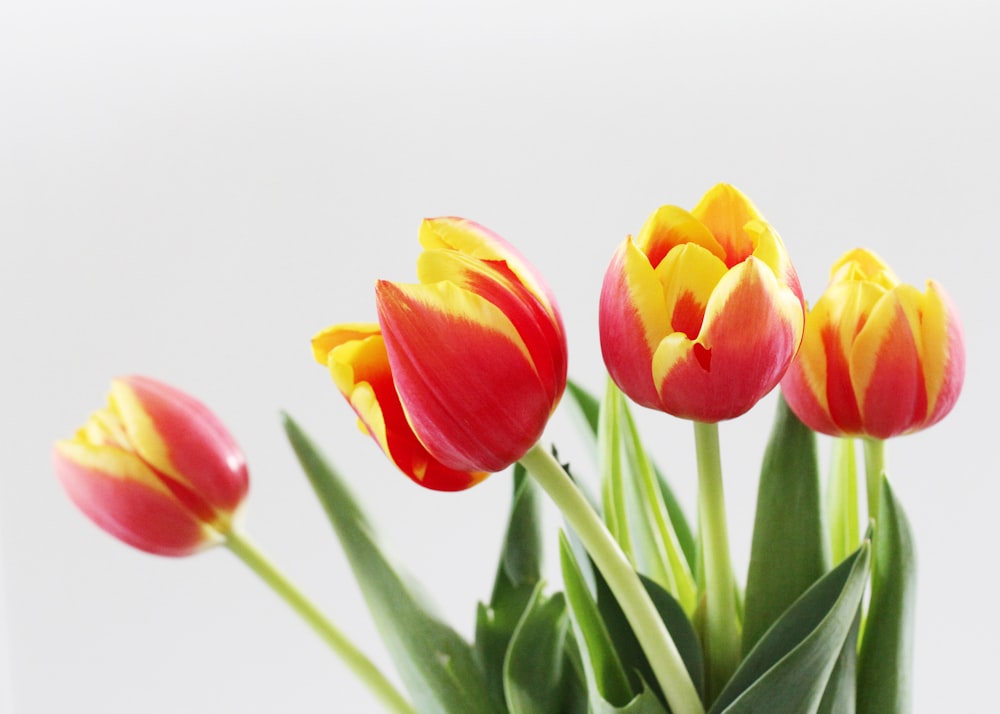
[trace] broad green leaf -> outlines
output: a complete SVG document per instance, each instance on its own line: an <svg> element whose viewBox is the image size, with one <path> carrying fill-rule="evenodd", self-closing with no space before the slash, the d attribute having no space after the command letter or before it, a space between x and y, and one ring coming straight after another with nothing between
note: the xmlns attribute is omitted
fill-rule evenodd
<svg viewBox="0 0 1000 714"><path fill-rule="evenodd" d="M861 603L867 580L871 545L866 541L854 554L820 579L797 600L760 639L744 660L710 710L710 714L760 714L814 714L820 707L828 682L850 633Z"/></svg>
<svg viewBox="0 0 1000 714"><path fill-rule="evenodd" d="M608 379L605 397L600 406L597 435L598 458L604 519L608 529L632 564L636 566L636 553L633 545L626 489L626 478L622 467L621 450L622 445L619 408L620 394L610 379Z"/></svg>
<svg viewBox="0 0 1000 714"><path fill-rule="evenodd" d="M674 597L652 580L640 575L641 580L677 648L695 688L700 696L704 696L704 663L700 640L684 609ZM596 571L597 595L598 607L611 635L622 662L628 672L632 672L633 688L639 686L639 681L634 680L636 675L658 694L662 694L650 665L624 613L601 574Z"/></svg>
<svg viewBox="0 0 1000 714"><path fill-rule="evenodd" d="M491 695L500 708L504 705L504 663L510 641L541 579L542 558L541 501L538 488L518 463L514 468L514 492L510 516L489 605L480 603L477 612L475 645L476 653L489 685Z"/></svg>
<svg viewBox="0 0 1000 714"><path fill-rule="evenodd" d="M638 433L628 405L619 389L610 379L602 402L574 382L569 391L590 429L590 435L597 438L604 518L610 530L628 556L635 561L638 568L671 590L676 590L688 608L692 608L693 588L686 583L693 579L697 548L690 525L674 493L660 470L649 460ZM622 471L622 446L628 459L629 472Z"/></svg>
<svg viewBox="0 0 1000 714"><path fill-rule="evenodd" d="M872 584L868 615L864 627L858 663L858 691L857 710L859 714L900 714L910 711L916 579L914 544L910 524L887 479L883 477L879 502L879 515L875 530Z"/></svg>
<svg viewBox="0 0 1000 714"><path fill-rule="evenodd" d="M588 425L592 434L596 435L598 428L600 405L599 399L572 380L567 380L567 391L573 399L579 408L581 413Z"/></svg>
<svg viewBox="0 0 1000 714"><path fill-rule="evenodd" d="M857 677L857 647L861 613L860 607L847 638L844 643L840 655L828 681L826 689L817 714L855 714L856 707Z"/></svg>
<svg viewBox="0 0 1000 714"><path fill-rule="evenodd" d="M655 463L653 465L668 512L679 542L692 572L696 570L697 547L688 519L668 482ZM590 435L595 438L598 432L600 401L592 394L571 380L567 385L567 391L575 402L588 426Z"/></svg>
<svg viewBox="0 0 1000 714"><path fill-rule="evenodd" d="M697 546L693 531L685 513L666 478L654 462L653 466L662 495L676 536L687 561L689 569L693 574L697 573Z"/></svg>
<svg viewBox="0 0 1000 714"><path fill-rule="evenodd" d="M511 640L504 665L504 689L510 714L549 714L556 712L567 714L586 714L587 708L585 687L573 667L567 648L574 646L569 638L569 619L567 615L565 599L561 592L548 598L543 595L543 585L539 583Z"/></svg>
<svg viewBox="0 0 1000 714"><path fill-rule="evenodd" d="M643 445L630 410L619 397L619 407L624 417L626 450L632 481L633 506L631 510L637 523L644 525L638 531L647 543L646 548L655 558L646 574L658 582L679 601L687 613L693 613L697 600L696 586L689 562L682 548L659 484L664 482L657 475ZM655 577L662 572L662 578Z"/></svg>
<svg viewBox="0 0 1000 714"><path fill-rule="evenodd" d="M618 655L617 649L605 624L600 610L592 595L570 542L565 534L560 534L560 554L567 602L588 690L588 706L590 714L667 714L668 710L654 691L640 677L633 687Z"/></svg>
<svg viewBox="0 0 1000 714"><path fill-rule="evenodd" d="M424 714L493 714L499 711L489 696L485 696L487 682L477 663L472 647L448 626L429 612L412 591L407 579L398 573L379 547L372 529L341 478L328 464L296 423L286 415L284 421L285 430L293 448L339 538L381 635L417 710Z"/></svg>
<svg viewBox="0 0 1000 714"><path fill-rule="evenodd" d="M631 692L642 692L641 699L634 700L636 706L641 702L648 702L651 707L655 698L655 712L665 708L663 696L649 662L623 612L601 573L597 570L576 538L571 534L563 538L569 554L562 554L562 558L572 557L573 564L590 601L596 600L598 612L603 628L607 633L616 656L628 678ZM703 694L703 660L699 638L680 604L668 593L653 581L640 575L643 584L674 642L698 693ZM591 702L601 699L599 692L591 692ZM648 698L647 693L654 697Z"/></svg>
<svg viewBox="0 0 1000 714"><path fill-rule="evenodd" d="M572 618L577 643L580 647L588 686L592 702L599 698L615 706L624 706L635 696L607 628L565 534L560 534L560 560L566 598Z"/></svg>
<svg viewBox="0 0 1000 714"><path fill-rule="evenodd" d="M793 602L828 570L815 434L798 420L780 396L775 421L765 454L759 483L756 515L745 595L743 634L743 652L749 652L764 633Z"/></svg>

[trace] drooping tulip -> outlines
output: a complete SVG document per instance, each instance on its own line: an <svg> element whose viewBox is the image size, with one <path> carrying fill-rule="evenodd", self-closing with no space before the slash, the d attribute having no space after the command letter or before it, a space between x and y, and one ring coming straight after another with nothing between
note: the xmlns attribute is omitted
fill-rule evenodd
<svg viewBox="0 0 1000 714"><path fill-rule="evenodd" d="M518 252L498 235L474 222L458 218L425 219L418 234L424 250L417 263L418 284L404 284L381 280L375 288L379 324L344 323L318 333L312 341L316 361L328 367L336 384L357 413L362 430L371 435L390 459L417 484L436 490L464 490L519 459L537 442L566 385L567 349L562 320L549 288Z"/></svg>
<svg viewBox="0 0 1000 714"><path fill-rule="evenodd" d="M782 391L790 407L802 421L816 431L838 436L865 436L882 439L923 429L942 419L954 407L964 380L965 355L963 331L955 305L939 284L928 280L925 293L903 283L875 253L858 248L843 255L832 268L829 287L808 313L802 346L782 383Z"/></svg>
<svg viewBox="0 0 1000 714"><path fill-rule="evenodd" d="M248 476L244 456L225 426L200 401L170 386L147 377L131 376L113 380L107 406L95 412L73 437L55 444L54 466L61 483L72 501L98 526L128 544L151 553L170 556L184 556L222 542L248 489Z"/></svg>
<svg viewBox="0 0 1000 714"><path fill-rule="evenodd" d="M600 300L600 330L602 353L611 377L630 398L642 405L696 421L712 423L742 415L779 383L802 338L804 304L798 278L780 238L747 197L732 186L721 184L710 189L691 212L675 206L663 206L651 215L635 239L628 237L617 250L606 273Z"/></svg>

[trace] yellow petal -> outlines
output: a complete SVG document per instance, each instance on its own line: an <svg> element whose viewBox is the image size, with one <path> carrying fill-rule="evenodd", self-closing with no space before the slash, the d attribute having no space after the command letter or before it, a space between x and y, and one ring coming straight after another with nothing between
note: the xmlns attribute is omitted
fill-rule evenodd
<svg viewBox="0 0 1000 714"><path fill-rule="evenodd" d="M671 332L682 332L692 339L698 337L707 305L712 293L728 270L720 258L699 245L688 243L673 248L654 271L661 285Z"/></svg>
<svg viewBox="0 0 1000 714"><path fill-rule="evenodd" d="M708 191L691 212L701 223L705 225L726 251L726 266L733 267L752 254L754 248L752 240L745 230L747 223L753 219L764 220L762 216L749 198L733 186L726 184L718 184Z"/></svg>
<svg viewBox="0 0 1000 714"><path fill-rule="evenodd" d="M371 335L380 334L380 329L377 323L343 323L325 329L315 335L311 341L314 358L320 364L328 366L330 352L339 345L349 341L363 339Z"/></svg>
<svg viewBox="0 0 1000 714"><path fill-rule="evenodd" d="M689 243L700 246L721 260L725 260L726 254L724 249L708 229L689 212L676 206L667 205L659 208L646 221L635 240L636 245L646 256L652 266L656 268L664 258L674 247Z"/></svg>

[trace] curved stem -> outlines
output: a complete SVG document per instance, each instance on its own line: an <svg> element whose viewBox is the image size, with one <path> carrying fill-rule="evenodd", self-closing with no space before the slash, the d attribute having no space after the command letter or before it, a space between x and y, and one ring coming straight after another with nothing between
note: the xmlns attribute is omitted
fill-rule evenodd
<svg viewBox="0 0 1000 714"><path fill-rule="evenodd" d="M650 664L674 714L704 714L703 706L677 648L636 572L591 506L557 461L537 443L522 459L521 463L556 504L587 550L620 605Z"/></svg>
<svg viewBox="0 0 1000 714"><path fill-rule="evenodd" d="M415 714L414 709L373 663L288 580L257 548L244 534L233 531L226 535L226 546L268 585L318 634L352 671L382 702L388 710L400 714Z"/></svg>
<svg viewBox="0 0 1000 714"><path fill-rule="evenodd" d="M705 645L707 664L707 683L708 701L712 701L720 692L739 664L741 652L741 638L736 606L736 588L730 556L717 424L694 422L699 482L698 497L699 519L699 535L704 565L704 583L706 594L706 630Z"/></svg>
<svg viewBox="0 0 1000 714"><path fill-rule="evenodd" d="M883 475L885 470L885 443L882 439L864 438L864 455L866 475L868 514L870 520L877 521L879 505L879 497Z"/></svg>

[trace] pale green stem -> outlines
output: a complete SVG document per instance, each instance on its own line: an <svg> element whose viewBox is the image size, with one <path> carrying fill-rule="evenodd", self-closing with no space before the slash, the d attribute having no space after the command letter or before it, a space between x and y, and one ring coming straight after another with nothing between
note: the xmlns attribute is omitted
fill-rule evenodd
<svg viewBox="0 0 1000 714"><path fill-rule="evenodd" d="M883 475L885 470L885 443L882 439L864 438L864 450L867 490L868 514L870 520L877 521L879 505L879 497Z"/></svg>
<svg viewBox="0 0 1000 714"><path fill-rule="evenodd" d="M225 545L268 585L314 630L384 705L390 711L400 714L415 714L415 710L403 696L368 658L331 622L270 562L244 534L231 531L226 537Z"/></svg>
<svg viewBox="0 0 1000 714"><path fill-rule="evenodd" d="M706 613L706 638L705 646L707 663L708 701L712 701L720 692L739 664L741 652L741 638L735 598L736 589L730 556L717 424L694 422L695 437L699 479L698 499L699 515L699 534L705 569Z"/></svg>
<svg viewBox="0 0 1000 714"><path fill-rule="evenodd" d="M705 714L702 704L677 648L636 572L629 563L621 549L588 502L557 461L546 449L537 444L520 460L522 464L558 507L603 575L624 613L645 654L674 714Z"/></svg>
<svg viewBox="0 0 1000 714"><path fill-rule="evenodd" d="M830 533L831 553L834 564L840 563L858 547L860 542L857 471L853 438L845 437L834 440L831 463L829 496L830 500Z"/></svg>

